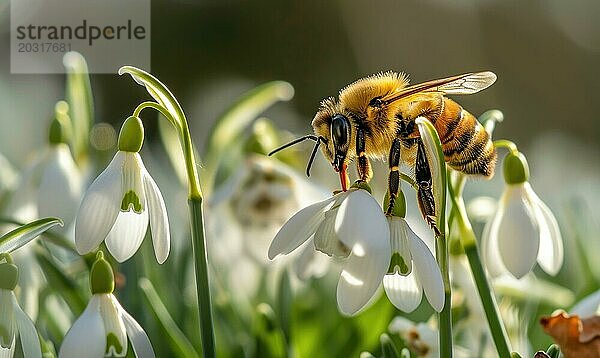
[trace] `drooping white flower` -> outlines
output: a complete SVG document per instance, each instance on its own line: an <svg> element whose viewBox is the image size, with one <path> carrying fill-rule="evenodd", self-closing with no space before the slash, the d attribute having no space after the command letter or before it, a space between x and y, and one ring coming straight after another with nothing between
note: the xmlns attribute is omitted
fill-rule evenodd
<svg viewBox="0 0 600 358"><path fill-rule="evenodd" d="M531 271L537 261L545 272L552 275L557 274L563 263L563 245L560 231L556 219L550 210L535 193L527 180L529 171L524 156L519 154L509 154L505 160L505 180L507 184L501 198L496 214L486 225L482 239L482 251L488 269L492 275L497 276L507 271L517 278L521 278Z"/></svg>
<svg viewBox="0 0 600 358"><path fill-rule="evenodd" d="M394 272L386 274L383 280L384 289L391 302L399 309L405 312L413 312L421 302L423 291L432 307L438 312L442 310L444 303L444 290L442 276L438 265L433 255L427 246L411 229L404 218L396 216L387 217L390 228L392 257L390 267Z"/></svg>
<svg viewBox="0 0 600 358"><path fill-rule="evenodd" d="M104 239L108 249L118 262L122 262L132 257L140 246L150 223L154 249L157 261L162 264L167 258L170 250L170 237L168 220L165 204L161 193L155 182L146 169L138 152L141 147L130 150L128 146L121 149L124 130L122 128L119 143L120 149L107 167L94 181L87 190L83 199L76 219L75 232L75 247L81 255L94 251ZM139 119L130 116L123 126L138 124Z"/></svg>
<svg viewBox="0 0 600 358"><path fill-rule="evenodd" d="M126 357L129 341L136 356L140 358L149 358L155 356L152 346L146 333L133 317L126 312L112 293L114 289L114 275L110 264L105 260L101 251L99 251L90 273L90 281L92 296L86 308L66 334L60 348L59 358L73 358L88 357L92 358L111 357Z"/></svg>
<svg viewBox="0 0 600 358"><path fill-rule="evenodd" d="M67 225L74 219L81 197L82 191L82 180L80 172L75 163L67 144L61 143L51 145L47 152L40 178L39 188L37 196L38 210L39 217L47 217L52 216L62 218Z"/></svg>
<svg viewBox="0 0 600 358"><path fill-rule="evenodd" d="M137 357L154 357L153 349L149 340L143 329L132 316L127 313L112 294L94 294L90 300L86 308L67 333L61 345L59 358L102 357L125 357L127 352L128 338Z"/></svg>
<svg viewBox="0 0 600 358"><path fill-rule="evenodd" d="M268 254L271 260L280 255L285 255L295 250L311 238L315 249L342 261L343 266L337 288L337 300L339 309L343 314L352 315L361 310L374 295L388 269L390 256L390 234L389 227L379 204L366 190L352 188L348 191L339 193L323 201L311 205L301 210L286 222L277 234L270 246Z"/></svg>
<svg viewBox="0 0 600 358"><path fill-rule="evenodd" d="M36 329L33 322L23 311L20 307L16 299L14 292L17 282L18 273L17 268L12 262L12 259L6 254L0 254L0 266L0 357L5 358L13 358L18 339L20 340L24 358L41 358L41 349Z"/></svg>

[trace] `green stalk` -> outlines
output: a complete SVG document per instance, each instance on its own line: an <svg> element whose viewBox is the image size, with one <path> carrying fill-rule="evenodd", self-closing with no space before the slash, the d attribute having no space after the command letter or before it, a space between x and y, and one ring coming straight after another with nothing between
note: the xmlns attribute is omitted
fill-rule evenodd
<svg viewBox="0 0 600 358"><path fill-rule="evenodd" d="M467 257L488 323L499 357L510 357L511 352L509 339L505 328L501 319L497 304L491 287L489 283L481 261L477 246L477 240L467 216L462 194L465 179L464 175L459 175L455 184L451 183L448 187L450 191L450 197L456 213L454 224L458 226L459 230L461 243Z"/></svg>
<svg viewBox="0 0 600 358"><path fill-rule="evenodd" d="M186 118L180 108L175 114L168 111L163 105L153 102L144 102L135 109L134 116L139 116L143 108L153 108L162 114L177 129L185 160L189 189L188 201L191 226L191 235L194 260L199 314L203 356L207 358L214 358L216 354L216 349L212 315L208 273L208 260L206 250L206 241L204 233L202 206L202 196L192 142Z"/></svg>
<svg viewBox="0 0 600 358"><path fill-rule="evenodd" d="M190 198L188 202L190 211L191 232L196 276L196 283L199 307L201 336L202 337L203 353L205 358L211 357L212 358L216 356L214 331L213 330L212 319L211 300L209 288L208 271L208 265L206 249L206 242L204 234L204 230L202 208L202 197L198 198Z"/></svg>

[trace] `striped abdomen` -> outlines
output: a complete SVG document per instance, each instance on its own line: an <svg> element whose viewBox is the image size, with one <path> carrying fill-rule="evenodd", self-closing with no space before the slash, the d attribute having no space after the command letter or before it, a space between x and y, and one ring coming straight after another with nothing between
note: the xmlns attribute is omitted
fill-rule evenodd
<svg viewBox="0 0 600 358"><path fill-rule="evenodd" d="M447 98L444 98L444 104L442 113L433 123L440 137L445 158L448 165L454 169L467 174L480 175L491 177L494 173L497 156L496 150L492 143L489 135L473 115L468 112L455 102Z"/></svg>

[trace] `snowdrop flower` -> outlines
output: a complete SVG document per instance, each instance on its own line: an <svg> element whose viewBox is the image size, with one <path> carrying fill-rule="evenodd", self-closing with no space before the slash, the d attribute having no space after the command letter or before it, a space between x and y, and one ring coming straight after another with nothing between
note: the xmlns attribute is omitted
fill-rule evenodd
<svg viewBox="0 0 600 358"><path fill-rule="evenodd" d="M504 177L507 184L500 200L498 210L493 218L485 227L482 239L482 250L488 269L492 275L497 276L507 271L517 278L521 278L531 271L537 261L548 274L555 275L562 265L563 257L563 246L561 236L557 222L551 211L540 199L533 190L528 182L529 170L525 157L519 151L508 155L504 161Z"/></svg>
<svg viewBox="0 0 600 358"><path fill-rule="evenodd" d="M76 220L75 231L75 242L77 250L81 255L94 251L104 239L109 252L121 263L133 256L141 244L150 223L155 254L158 262L162 264L167 259L170 249L170 238L168 221L165 204L160 190L146 169L139 154L143 141L143 127L139 118L130 116L123 125L119 138L119 150L108 166L94 181L85 194Z"/></svg>
<svg viewBox="0 0 600 358"><path fill-rule="evenodd" d="M53 216L62 218L67 225L74 219L81 198L82 190L82 179L80 171L76 165L68 145L68 136L66 124L61 121L60 111L66 111L66 108L61 109L60 106L68 106L62 101L56 104L57 112L57 116L52 122L49 133L49 140L50 146L43 161L44 165L40 178L38 194L37 193L38 215L41 217Z"/></svg>
<svg viewBox="0 0 600 358"><path fill-rule="evenodd" d="M411 351L415 353L419 357L439 357L439 342L437 329L432 328L431 324L423 322L415 323L404 317L398 316L393 319L388 328L391 333L399 334L404 340Z"/></svg>
<svg viewBox="0 0 600 358"><path fill-rule="evenodd" d="M327 199L304 208L289 219L276 235L269 248L268 255L271 260L280 255L287 255L312 238L312 243L315 249L343 262L343 267L337 287L337 300L340 311L346 315L354 315L363 308L374 295L388 269L390 256L390 231L381 207L368 191L354 187L346 192L341 192Z"/></svg>
<svg viewBox="0 0 600 358"><path fill-rule="evenodd" d="M400 190L394 208L394 215L387 217L390 229L391 247L391 261L388 272L383 279L384 289L391 302L399 309L405 312L413 312L421 302L423 291L432 307L438 312L442 310L444 303L444 288L440 269L433 255L426 244L416 235L405 220L405 199L403 194Z"/></svg>
<svg viewBox="0 0 600 358"><path fill-rule="evenodd" d="M7 358L13 358L18 338L20 340L23 352L24 358L37 357L42 358L41 349L36 329L33 322L23 311L20 307L16 299L14 292L18 279L18 270L9 254L4 253L0 255L0 357Z"/></svg>
<svg viewBox="0 0 600 358"><path fill-rule="evenodd" d="M141 358L154 357L154 352L147 335L137 321L124 310L112 293L114 289L114 278L111 266L104 258L100 250L90 272L90 287L93 295L85 310L69 330L63 340L59 353L59 358L74 358L87 357L91 358L112 357L125 357L127 353L128 339L136 356Z"/></svg>

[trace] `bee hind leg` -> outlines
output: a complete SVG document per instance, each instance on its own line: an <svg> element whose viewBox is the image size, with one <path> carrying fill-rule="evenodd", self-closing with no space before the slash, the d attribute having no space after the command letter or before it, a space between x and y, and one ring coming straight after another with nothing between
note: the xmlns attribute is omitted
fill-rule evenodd
<svg viewBox="0 0 600 358"><path fill-rule="evenodd" d="M359 127L357 130L356 144L357 164L357 169L359 181L362 181L368 183L372 176L372 169L369 161L366 155L365 144L365 134L364 129Z"/></svg>
<svg viewBox="0 0 600 358"><path fill-rule="evenodd" d="M417 195L417 199L421 213L428 224L435 232L436 236L441 235L435 219L436 215L436 210L434 197L432 189L432 180L430 168L422 141L419 139L418 144L417 155L415 165L415 178L418 186Z"/></svg>
<svg viewBox="0 0 600 358"><path fill-rule="evenodd" d="M389 204L386 211L386 215L390 216L392 213L398 193L400 184L400 174L399 167L401 147L401 142L399 138L395 138L392 143L390 150L389 157L389 171L388 182Z"/></svg>

